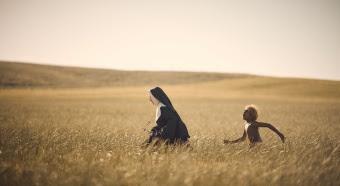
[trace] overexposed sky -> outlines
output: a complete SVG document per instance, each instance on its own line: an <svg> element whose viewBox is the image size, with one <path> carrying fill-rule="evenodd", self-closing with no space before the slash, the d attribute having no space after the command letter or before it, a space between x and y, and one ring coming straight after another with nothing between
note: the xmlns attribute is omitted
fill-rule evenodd
<svg viewBox="0 0 340 186"><path fill-rule="evenodd" d="M202 0L151 0L147 1L139 0L0 0L0 60L7 60L64 65L134 70L170 70L236 72L278 76L286 76L331 79L340 79L340 0Z"/></svg>

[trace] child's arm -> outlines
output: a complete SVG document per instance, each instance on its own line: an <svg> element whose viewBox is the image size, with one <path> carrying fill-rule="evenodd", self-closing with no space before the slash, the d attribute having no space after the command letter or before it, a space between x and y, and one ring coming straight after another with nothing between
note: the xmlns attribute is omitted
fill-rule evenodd
<svg viewBox="0 0 340 186"><path fill-rule="evenodd" d="M285 139L285 136L277 129L272 125L268 123L260 122L256 122L257 126L260 127L266 127L270 129L274 132L280 137L282 142L284 143Z"/></svg>
<svg viewBox="0 0 340 186"><path fill-rule="evenodd" d="M235 140L230 141L228 140L224 140L224 143L227 144L231 144L241 142L245 140L247 135L245 129L244 132L242 136L242 137L239 138Z"/></svg>

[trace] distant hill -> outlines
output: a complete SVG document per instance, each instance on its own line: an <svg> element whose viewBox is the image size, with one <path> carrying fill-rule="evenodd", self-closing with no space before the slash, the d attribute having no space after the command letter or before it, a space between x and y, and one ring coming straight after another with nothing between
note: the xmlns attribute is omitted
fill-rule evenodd
<svg viewBox="0 0 340 186"><path fill-rule="evenodd" d="M59 90L60 94L67 94L75 96L86 95L99 95L102 97L116 95L131 95L138 96L142 95L144 90L136 86L143 86L150 87L158 85L164 88L173 95L186 97L225 98L255 98L259 97L267 99L270 98L280 99L311 100L325 99L338 102L340 98L340 81L294 78L278 78L272 77L254 76L242 74L215 73L195 72L174 72L140 71L125 71L87 68L69 67L8 62L0 62L0 89L30 88L37 90L47 88L82 88L80 91L66 93L64 89Z"/></svg>
<svg viewBox="0 0 340 186"><path fill-rule="evenodd" d="M215 73L189 72L169 72L137 71L127 71L74 67L70 67L47 65L34 64L11 62L0 61L0 88L37 87L48 87L52 88L65 87L96 87L119 86L155 85L171 85L176 84L199 83L207 81L213 81L234 78L242 78L249 77L249 75L239 74Z"/></svg>

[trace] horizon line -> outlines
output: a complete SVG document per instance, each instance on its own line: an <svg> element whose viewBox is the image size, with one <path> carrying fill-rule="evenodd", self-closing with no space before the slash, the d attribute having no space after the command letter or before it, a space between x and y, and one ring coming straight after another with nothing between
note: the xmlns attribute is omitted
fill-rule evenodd
<svg viewBox="0 0 340 186"><path fill-rule="evenodd" d="M206 70L208 71L196 70L175 70L157 69L153 70L139 69L118 68L114 68L97 66L81 66L62 64L58 64L46 62L24 61L22 60L0 59L0 64L1 62L14 63L28 64L35 65L43 65L48 66L63 67L78 68L93 69L102 70L123 71L132 72L136 71L143 72L169 72L190 73L207 73L226 74L245 75L261 77L283 78L284 79L302 79L311 80L332 81L336 81L336 82L340 81L340 77L339 79L321 78L310 77L298 76L287 76L277 75L259 74L243 72L220 71L212 71Z"/></svg>

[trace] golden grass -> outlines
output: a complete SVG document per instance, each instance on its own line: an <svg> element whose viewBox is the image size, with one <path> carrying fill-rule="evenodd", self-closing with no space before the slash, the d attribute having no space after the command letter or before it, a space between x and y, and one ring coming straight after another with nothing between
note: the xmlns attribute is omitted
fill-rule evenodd
<svg viewBox="0 0 340 186"><path fill-rule="evenodd" d="M151 87L145 86L138 86L71 89L22 89L0 90L0 185L202 185L206 186L213 185L340 185L340 149L339 125L340 117L339 82L254 77L241 79L228 79L220 81L182 85L168 85L163 87L172 99L176 108L189 128L192 150L183 148L157 149L141 149L140 144L148 135L142 130L146 123L154 118L154 108L148 101L146 90ZM260 129L264 143L249 151L246 143L224 146L221 140L239 137L243 129L242 112L245 105L250 103L256 104L259 108L259 120L271 122L287 136L287 142L283 145L277 136L265 129Z"/></svg>

